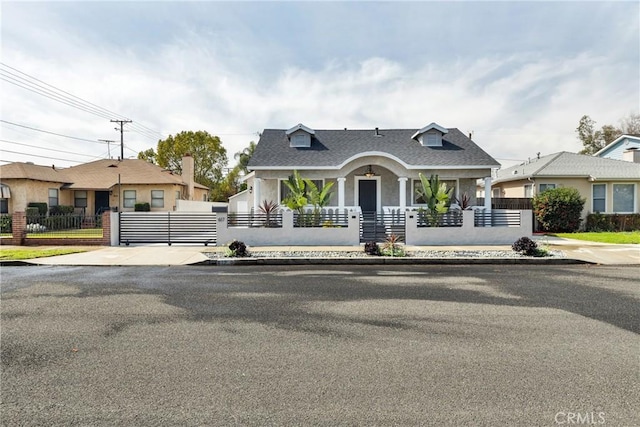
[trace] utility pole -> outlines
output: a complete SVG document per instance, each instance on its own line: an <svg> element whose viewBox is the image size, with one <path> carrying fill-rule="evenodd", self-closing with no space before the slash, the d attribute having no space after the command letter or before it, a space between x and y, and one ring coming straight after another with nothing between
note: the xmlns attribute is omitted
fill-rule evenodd
<svg viewBox="0 0 640 427"><path fill-rule="evenodd" d="M123 126L125 123L129 123L133 122L130 120L110 120L111 122L118 123L120 124L121 142L121 154L120 159L124 161L124 150L123 139L123 135L124 129L123 131ZM118 127L114 129L118 130Z"/></svg>
<svg viewBox="0 0 640 427"><path fill-rule="evenodd" d="M113 140L99 139L98 141L107 143L108 147L108 158L111 159L110 148L110 143L114 143L117 142Z"/></svg>

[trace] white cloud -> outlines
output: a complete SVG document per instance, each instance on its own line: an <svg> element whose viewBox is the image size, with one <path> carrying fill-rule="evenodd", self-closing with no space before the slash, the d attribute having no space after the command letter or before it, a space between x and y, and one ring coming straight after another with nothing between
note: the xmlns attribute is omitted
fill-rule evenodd
<svg viewBox="0 0 640 427"><path fill-rule="evenodd" d="M265 128L285 128L301 122L317 128L421 127L433 121L468 132L474 131L474 140L495 158L525 158L561 150L574 151L581 149L573 131L581 115L588 114L600 124L613 123L639 108L639 65L616 45L616 55L580 49L560 57L524 47L503 53L483 50L480 43L476 54L462 57L417 56L385 55L330 57L308 61L309 52L299 51L293 39L288 46L272 38L259 45L249 26L244 23L238 31L229 33L194 28L166 36L160 44L143 47L104 42L96 44L96 35L84 38L72 27L59 25L55 15L29 15L29 26L41 29L34 32L3 28L3 62L62 89L169 135L185 130L206 130L221 137L230 157L256 138L255 133ZM3 82L2 119L60 133L92 139L120 139L108 119L93 116ZM2 124L2 139L99 156L106 153L106 146L84 143L20 129ZM137 151L156 146L157 141L131 131L125 135L126 144ZM640 31L625 29L617 42L633 45L633 37ZM2 153L1 160L24 160L29 157ZM73 157L34 149L29 153L68 158ZM35 163L52 163L47 159L32 158ZM264 49L274 49L271 57Z"/></svg>

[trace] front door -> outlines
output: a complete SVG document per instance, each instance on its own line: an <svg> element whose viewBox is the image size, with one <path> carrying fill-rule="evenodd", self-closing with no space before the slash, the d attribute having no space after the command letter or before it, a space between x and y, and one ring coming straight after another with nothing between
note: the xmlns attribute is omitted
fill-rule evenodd
<svg viewBox="0 0 640 427"><path fill-rule="evenodd" d="M109 191L95 191L95 204L94 206L95 210L95 214L100 214L105 211L109 210Z"/></svg>
<svg viewBox="0 0 640 427"><path fill-rule="evenodd" d="M377 208L377 180L368 180L362 179L358 181L358 204L361 208L362 212L376 212Z"/></svg>

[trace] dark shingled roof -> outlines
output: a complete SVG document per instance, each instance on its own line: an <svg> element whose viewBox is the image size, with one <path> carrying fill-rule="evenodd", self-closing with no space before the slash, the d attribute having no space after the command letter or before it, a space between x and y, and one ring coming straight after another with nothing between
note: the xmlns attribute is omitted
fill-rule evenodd
<svg viewBox="0 0 640 427"><path fill-rule="evenodd" d="M338 168L348 159L366 152L384 152L398 158L410 168L429 167L500 167L499 163L456 128L451 128L443 137L443 147L426 147L410 137L419 129L380 129L377 137L374 130L315 130L315 134L311 138L311 148L291 148L284 129L268 129L264 130L249 163L249 169L256 169L281 167L284 169L297 168Z"/></svg>

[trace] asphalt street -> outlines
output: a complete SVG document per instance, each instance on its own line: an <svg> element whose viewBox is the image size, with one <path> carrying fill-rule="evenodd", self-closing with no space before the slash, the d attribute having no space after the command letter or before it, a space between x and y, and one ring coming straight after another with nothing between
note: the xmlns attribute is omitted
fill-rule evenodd
<svg viewBox="0 0 640 427"><path fill-rule="evenodd" d="M497 265L403 266L141 267L68 267L58 266L2 267L1 274L1 425L91 426L362 425L488 426L505 425L548 426L577 424L570 421L611 426L640 426L640 286L638 266L555 266Z"/></svg>

